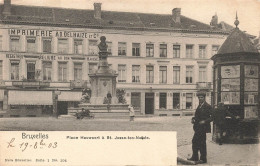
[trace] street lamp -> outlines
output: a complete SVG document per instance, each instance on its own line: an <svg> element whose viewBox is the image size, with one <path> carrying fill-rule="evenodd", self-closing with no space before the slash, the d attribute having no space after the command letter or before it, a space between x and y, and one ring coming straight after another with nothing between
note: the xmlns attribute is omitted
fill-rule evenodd
<svg viewBox="0 0 260 166"><path fill-rule="evenodd" d="M61 93L61 91L57 89L57 90L54 91L55 103L54 115L57 119L58 117L58 95L62 94Z"/></svg>

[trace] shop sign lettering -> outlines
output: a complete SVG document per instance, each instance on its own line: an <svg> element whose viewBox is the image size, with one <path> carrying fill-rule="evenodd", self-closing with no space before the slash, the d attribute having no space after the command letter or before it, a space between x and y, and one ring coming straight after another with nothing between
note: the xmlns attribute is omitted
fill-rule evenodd
<svg viewBox="0 0 260 166"><path fill-rule="evenodd" d="M64 31L59 31L45 30L41 30L23 29L9 29L9 35L27 36L31 36L52 37L57 37L74 38L81 38L94 39L98 39L100 37L100 33L95 33L91 32L85 33L87 32L82 32Z"/></svg>

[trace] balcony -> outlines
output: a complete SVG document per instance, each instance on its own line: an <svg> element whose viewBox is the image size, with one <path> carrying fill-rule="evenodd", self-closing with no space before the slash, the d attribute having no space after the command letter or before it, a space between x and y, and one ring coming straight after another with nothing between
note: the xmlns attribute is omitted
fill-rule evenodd
<svg viewBox="0 0 260 166"><path fill-rule="evenodd" d="M24 88L41 88L48 87L50 86L50 82L34 81L13 81L12 84L12 86Z"/></svg>
<svg viewBox="0 0 260 166"><path fill-rule="evenodd" d="M210 90L211 88L211 84L213 83L209 82L197 82L196 85L197 90Z"/></svg>
<svg viewBox="0 0 260 166"><path fill-rule="evenodd" d="M89 81L83 80L73 80L71 81L70 82L70 88L73 89L80 89L90 87L90 85Z"/></svg>

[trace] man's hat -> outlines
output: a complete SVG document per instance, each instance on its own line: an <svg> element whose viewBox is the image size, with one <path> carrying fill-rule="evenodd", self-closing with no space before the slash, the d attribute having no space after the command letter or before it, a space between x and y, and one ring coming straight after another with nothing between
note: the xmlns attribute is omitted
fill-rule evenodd
<svg viewBox="0 0 260 166"><path fill-rule="evenodd" d="M206 92L202 91L198 91L197 94L197 96L201 96L205 97L206 96Z"/></svg>

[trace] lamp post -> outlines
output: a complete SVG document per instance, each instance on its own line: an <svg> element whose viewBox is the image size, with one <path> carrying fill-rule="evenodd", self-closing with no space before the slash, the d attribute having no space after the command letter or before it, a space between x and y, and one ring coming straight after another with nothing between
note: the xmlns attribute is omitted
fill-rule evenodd
<svg viewBox="0 0 260 166"><path fill-rule="evenodd" d="M54 115L57 119L58 117L58 97L61 93L61 91L57 89L57 90L54 91L54 101L55 99L54 103L55 101Z"/></svg>

